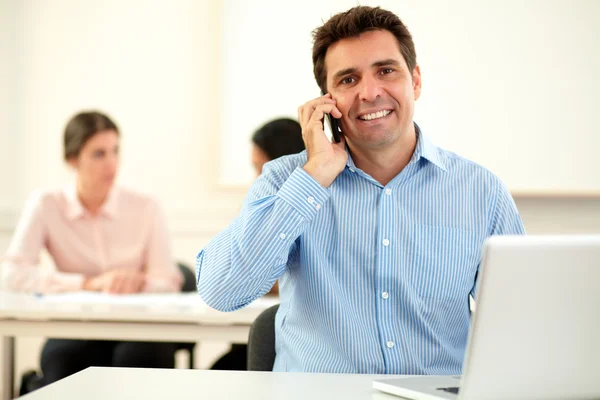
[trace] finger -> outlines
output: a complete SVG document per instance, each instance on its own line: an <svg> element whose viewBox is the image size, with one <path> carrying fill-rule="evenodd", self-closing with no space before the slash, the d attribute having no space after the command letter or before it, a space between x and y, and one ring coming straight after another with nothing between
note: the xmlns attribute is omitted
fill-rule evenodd
<svg viewBox="0 0 600 400"><path fill-rule="evenodd" d="M111 286L111 293L119 294L122 293L124 284L124 276L121 274L116 274L113 279Z"/></svg>
<svg viewBox="0 0 600 400"><path fill-rule="evenodd" d="M299 121L301 124L301 126L308 124L311 115L318 106L326 104L336 104L336 101L332 98L330 94L326 94L325 96L321 96L310 101L305 104L299 108Z"/></svg>
<svg viewBox="0 0 600 400"><path fill-rule="evenodd" d="M131 293L139 293L142 289L144 282L144 274L137 272L133 275L131 282L131 286L130 287Z"/></svg>
<svg viewBox="0 0 600 400"><path fill-rule="evenodd" d="M132 271L127 274L126 273L123 291L126 293L137 293L139 290L139 282L140 278L139 275L140 275L138 271Z"/></svg>
<svg viewBox="0 0 600 400"><path fill-rule="evenodd" d="M342 118L343 114L342 113L337 106L335 104L330 113L334 118L338 119Z"/></svg>
<svg viewBox="0 0 600 400"><path fill-rule="evenodd" d="M103 292L108 293L113 293L114 291L113 287L115 284L115 277L113 276L111 277L106 279L104 286L102 289Z"/></svg>
<svg viewBox="0 0 600 400"><path fill-rule="evenodd" d="M112 276L108 281L107 286L106 284L105 289L104 291L108 293L114 293L116 288L116 283L117 278L116 276Z"/></svg>
<svg viewBox="0 0 600 400"><path fill-rule="evenodd" d="M136 293L138 293L142 291L146 283L146 278L145 274L141 273L139 274L136 282L137 282Z"/></svg>
<svg viewBox="0 0 600 400"><path fill-rule="evenodd" d="M323 104L316 107L310 118L309 125L317 121L322 122L322 121L326 114L334 113L334 117L338 118L341 117L341 113L334 104Z"/></svg>
<svg viewBox="0 0 600 400"><path fill-rule="evenodd" d="M127 294L132 293L133 289L134 282L133 281L134 278L128 275L123 276L122 286L120 288L120 293L125 294Z"/></svg>
<svg viewBox="0 0 600 400"><path fill-rule="evenodd" d="M320 140L319 136L326 138L324 130L324 124L323 120L326 114L333 112L335 114L341 116L341 114L335 105L331 104L324 104L317 107L313 113L311 117L309 122L306 127L302 132L304 141L307 149L312 148L311 144L316 140Z"/></svg>

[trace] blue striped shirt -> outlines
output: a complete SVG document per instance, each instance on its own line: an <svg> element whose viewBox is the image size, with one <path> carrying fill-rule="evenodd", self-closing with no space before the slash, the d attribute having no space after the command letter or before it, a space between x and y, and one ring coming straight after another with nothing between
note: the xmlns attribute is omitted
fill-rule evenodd
<svg viewBox="0 0 600 400"><path fill-rule="evenodd" d="M328 189L322 187L301 168L307 160L306 152L281 158L266 164L261 175L250 189L239 216L197 255L198 290L204 301L216 310L231 311L241 308L267 293L279 278L281 304L276 317L276 352L275 371L291 371L390 374L461 374L470 322L469 295L475 294L477 274L485 238L498 234L524 234L524 227L509 192L499 179L481 166L435 146L419 133L415 151L408 165L385 187L356 167L350 156L345 168Z"/></svg>

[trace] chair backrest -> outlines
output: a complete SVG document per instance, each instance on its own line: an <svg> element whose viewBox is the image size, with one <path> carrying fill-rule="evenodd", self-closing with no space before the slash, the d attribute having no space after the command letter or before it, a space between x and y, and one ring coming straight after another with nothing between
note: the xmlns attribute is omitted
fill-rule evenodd
<svg viewBox="0 0 600 400"><path fill-rule="evenodd" d="M192 292L196 291L196 278L194 272L187 266L183 263L179 262L178 266L183 276L183 284L180 292Z"/></svg>
<svg viewBox="0 0 600 400"><path fill-rule="evenodd" d="M275 359L275 318L279 305L275 305L262 312L256 319L251 326L248 341L248 370L253 371L272 371Z"/></svg>
<svg viewBox="0 0 600 400"><path fill-rule="evenodd" d="M183 282L181 292L196 292L196 278L194 272L188 266L181 262L178 262L178 266L183 276ZM176 343L177 350L185 350L189 351L189 368L192 369L194 368L194 354L195 342L189 343Z"/></svg>

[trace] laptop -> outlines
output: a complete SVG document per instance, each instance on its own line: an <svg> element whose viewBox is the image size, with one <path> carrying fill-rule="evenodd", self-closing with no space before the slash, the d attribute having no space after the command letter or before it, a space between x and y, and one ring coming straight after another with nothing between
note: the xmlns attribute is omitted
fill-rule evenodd
<svg viewBox="0 0 600 400"><path fill-rule="evenodd" d="M375 380L372 385L377 390L408 399L419 400L457 399L461 400L572 399L600 399L600 236L493 236L485 242L476 307L472 320L462 376L413 376Z"/></svg>

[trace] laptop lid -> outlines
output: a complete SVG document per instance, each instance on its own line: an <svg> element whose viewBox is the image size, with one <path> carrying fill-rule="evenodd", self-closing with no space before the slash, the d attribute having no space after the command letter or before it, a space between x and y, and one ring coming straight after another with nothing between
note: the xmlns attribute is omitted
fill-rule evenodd
<svg viewBox="0 0 600 400"><path fill-rule="evenodd" d="M600 397L600 245L600 236L493 236L485 243L476 309L473 320L460 390L460 398L468 400L536 398L541 399L583 399Z"/></svg>

